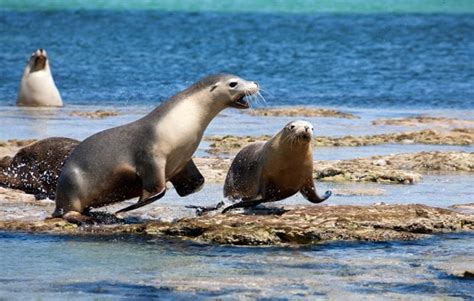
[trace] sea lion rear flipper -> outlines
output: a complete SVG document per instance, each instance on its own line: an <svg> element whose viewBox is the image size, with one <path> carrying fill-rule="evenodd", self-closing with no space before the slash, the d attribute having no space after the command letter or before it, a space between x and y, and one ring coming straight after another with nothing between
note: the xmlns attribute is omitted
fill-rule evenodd
<svg viewBox="0 0 474 301"><path fill-rule="evenodd" d="M172 178L170 180L174 186L178 195L182 197L198 191L202 188L205 180L193 161L194 160L190 160L180 172Z"/></svg>
<svg viewBox="0 0 474 301"><path fill-rule="evenodd" d="M311 178L306 181L306 182L304 186L300 189L301 194L309 201L312 203L320 203L324 201L330 197L332 193L331 191L326 191L323 197L319 196L316 190L313 179Z"/></svg>
<svg viewBox="0 0 474 301"><path fill-rule="evenodd" d="M116 212L116 214L123 212L129 211L135 209L136 209L149 204L159 199L164 196L165 192L166 192L166 188L165 187L162 191L145 199L141 198L138 201L138 202L132 205L122 209Z"/></svg>

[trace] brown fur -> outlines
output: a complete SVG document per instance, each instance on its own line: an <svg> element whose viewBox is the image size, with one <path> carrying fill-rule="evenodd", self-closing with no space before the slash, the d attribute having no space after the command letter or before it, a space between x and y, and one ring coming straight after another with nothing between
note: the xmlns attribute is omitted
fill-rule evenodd
<svg viewBox="0 0 474 301"><path fill-rule="evenodd" d="M281 131L265 143L259 142L248 145L237 154L232 163L226 178L224 189L224 196L234 200L239 199L243 201L226 208L223 212L240 207L253 207L261 203L277 201L287 198L299 192L310 202L317 203L324 201L332 194L328 190L324 196L319 196L316 192L312 176L313 170L313 161L311 144L312 126L308 122L296 121L290 123Z"/></svg>
<svg viewBox="0 0 474 301"><path fill-rule="evenodd" d="M28 193L34 194L40 197L48 197L54 200L57 182L62 168L66 160L79 141L67 138L54 137L41 140L24 147L19 150L13 158L9 157L5 157L0 160L0 185L11 188L23 190Z"/></svg>

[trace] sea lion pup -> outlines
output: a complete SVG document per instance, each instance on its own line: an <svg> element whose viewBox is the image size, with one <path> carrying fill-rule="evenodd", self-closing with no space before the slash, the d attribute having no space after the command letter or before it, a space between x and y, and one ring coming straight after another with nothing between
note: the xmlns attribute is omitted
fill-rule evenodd
<svg viewBox="0 0 474 301"><path fill-rule="evenodd" d="M19 94L16 102L17 106L32 106L36 107L41 106L51 106L58 107L63 106L62 99L53 79L50 68L47 54L44 49L38 49L32 55L24 71L20 86Z"/></svg>
<svg viewBox="0 0 474 301"><path fill-rule="evenodd" d="M258 92L258 84L244 80L234 75L222 74L206 77L170 99L142 118L134 122L100 132L88 138L77 146L65 164L58 183L56 197L56 208L52 217L62 217L72 222L81 223L95 222L87 214L89 208L95 208L136 197L140 197L137 203L117 212L122 212L138 208L159 199L165 194L167 181L171 181L180 197L199 191L205 180L191 159L202 138L204 131L213 118L222 110L229 107L244 109L250 107L244 97Z"/></svg>
<svg viewBox="0 0 474 301"><path fill-rule="evenodd" d="M20 149L12 158L6 157L0 160L0 186L23 190L27 193L34 194L37 199L47 198L54 199L58 179L64 163L72 151L80 142L73 139L58 137L54 137L37 141Z"/></svg>
<svg viewBox="0 0 474 301"><path fill-rule="evenodd" d="M223 213L235 208L244 208L253 207L261 203L278 201L291 196L299 191L307 200L313 203L318 203L322 202L331 196L331 192L327 190L323 196L318 196L313 179L313 156L311 144L313 133L313 127L309 122L297 120L289 123L277 134L268 141L253 143L243 148L235 157L227 174L224 189L224 196L234 200L238 199L242 201L223 209Z"/></svg>

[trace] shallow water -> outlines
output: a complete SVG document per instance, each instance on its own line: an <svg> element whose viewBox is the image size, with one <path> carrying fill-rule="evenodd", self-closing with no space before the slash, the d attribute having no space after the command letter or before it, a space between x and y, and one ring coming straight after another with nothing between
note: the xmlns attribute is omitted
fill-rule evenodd
<svg viewBox="0 0 474 301"><path fill-rule="evenodd" d="M306 247L262 248L234 247L203 245L175 240L166 240L120 236L95 238L24 234L20 233L0 233L0 247L2 251L2 260L0 264L0 291L3 298L44 299L53 300L124 299L130 300L155 298L172 299L194 298L201 299L212 297L225 299L262 298L296 299L301 298L321 299L332 298L340 299L393 298L410 298L416 300L435 297L468 299L474 295L473 281L458 279L446 271L455 262L465 262L474 259L471 254L465 254L465 247L474 244L474 235L442 235L424 240L411 242L369 243L346 242L328 243Z"/></svg>

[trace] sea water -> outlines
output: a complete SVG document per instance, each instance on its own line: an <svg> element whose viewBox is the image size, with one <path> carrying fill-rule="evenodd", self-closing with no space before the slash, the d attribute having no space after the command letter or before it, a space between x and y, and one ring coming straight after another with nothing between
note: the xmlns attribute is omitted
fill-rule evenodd
<svg viewBox="0 0 474 301"><path fill-rule="evenodd" d="M371 125L374 119L426 115L473 119L474 108L474 7L471 1L300 1L79 1L54 1L2 0L0 4L0 139L21 139L63 136L82 139L98 131L132 121L144 115L165 100L204 76L212 73L229 72L260 83L265 101L253 102L254 107L302 105L333 108L358 115L361 119L306 118L315 125L315 134L333 136L374 134L410 130L404 127ZM259 298L333 298L337 299L398 298L473 298L472 281L458 279L445 271L452 262L473 261L474 236L467 234L442 235L420 241L376 243L352 242L327 243L306 247L277 247L256 248L203 245L175 240L159 240L148 237L77 237L0 233L0 297L7 299L151 299L222 298L226 299ZM433 175L425 176L422 183L414 185L341 184L317 183L318 189L383 189L385 193L379 196L333 196L326 204L419 203L443 207L474 201L472 174ZM14 107L22 72L31 53L39 47L48 51L55 80L66 105L59 109L26 109ZM254 117L240 111L227 110L211 123L205 135L250 135L275 134L291 117ZM387 145L355 148L315 148L315 159L347 159L372 155L433 150L473 150L470 146ZM172 190L160 201L162 205L182 208L187 204L214 204L222 198L221 185L207 185L203 192L181 199ZM91 111L100 109L120 111L121 115L99 120L70 116L72 111ZM302 196L294 196L281 204L306 204ZM205 155L207 146L204 142L196 154Z"/></svg>

